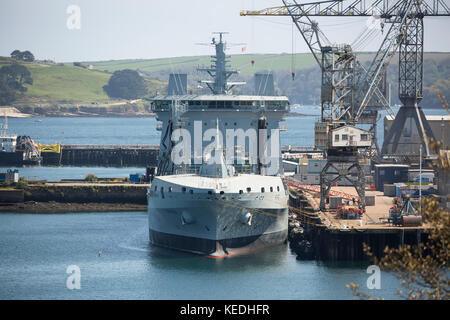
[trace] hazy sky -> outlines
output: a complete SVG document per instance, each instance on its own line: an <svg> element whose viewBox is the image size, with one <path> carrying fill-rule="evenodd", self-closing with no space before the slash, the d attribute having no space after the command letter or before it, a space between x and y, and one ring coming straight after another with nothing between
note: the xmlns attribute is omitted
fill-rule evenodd
<svg viewBox="0 0 450 320"><path fill-rule="evenodd" d="M90 0L0 0L0 56L7 56L15 49L32 51L38 59L54 59L58 61L76 61L142 58L154 58L211 54L211 48L195 44L210 41L212 31L226 31L231 33L226 38L229 43L247 43L247 53L273 53L292 52L292 31L289 17L240 17L239 12L243 9L260 9L283 4L280 0ZM352 43L355 39L366 27L366 18L322 18L318 23L331 42L340 43ZM437 18L425 18L425 51L450 51L450 38L447 33L450 29L450 17ZM66 12L70 5L77 5L80 9L80 29L68 29L67 22L71 14ZM294 30L294 52L308 52L306 45L297 30ZM372 51L378 49L381 39L381 30L364 49ZM228 49L228 54L241 53L241 45Z"/></svg>

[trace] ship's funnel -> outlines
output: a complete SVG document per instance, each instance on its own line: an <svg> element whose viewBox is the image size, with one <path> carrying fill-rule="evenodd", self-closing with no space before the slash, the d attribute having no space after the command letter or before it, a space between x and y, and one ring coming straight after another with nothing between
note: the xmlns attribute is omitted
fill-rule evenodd
<svg viewBox="0 0 450 320"><path fill-rule="evenodd" d="M275 95L274 82L274 78L272 73L255 73L254 77L255 83L255 95L269 96L273 96Z"/></svg>
<svg viewBox="0 0 450 320"><path fill-rule="evenodd" d="M183 95L187 94L187 74L179 74L171 73L169 77L168 94L171 95Z"/></svg>

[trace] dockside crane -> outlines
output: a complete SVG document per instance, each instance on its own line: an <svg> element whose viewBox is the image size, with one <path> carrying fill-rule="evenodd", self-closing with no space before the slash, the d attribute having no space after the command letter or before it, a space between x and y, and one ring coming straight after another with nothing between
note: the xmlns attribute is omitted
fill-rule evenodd
<svg viewBox="0 0 450 320"><path fill-rule="evenodd" d="M241 11L242 16L289 16L297 26L299 30L317 61L322 53L319 41L311 41L314 28L311 17L371 17L376 13L384 24L391 24L390 28L367 73L362 71L363 77L358 79L357 84L353 91L354 97L354 103L349 109L341 108L344 112L347 110L351 112L353 117L361 123L364 113L369 113L372 97L380 98L378 87L374 85L380 82L392 57L398 49L399 55L399 98L403 104L396 116L390 130L385 137L381 153L385 156L393 157L401 155L417 156L418 145L414 143L405 143L413 146L399 150L400 139L407 119L412 119L416 125L426 156L430 156L430 150L428 146L428 139L434 137L431 129L419 105L422 98L423 76L423 17L450 17L449 0L330 0L317 2L303 3L293 0L283 0L283 6L269 8L261 10ZM329 79L322 68L322 93L326 92L327 83ZM325 99L322 103L322 110L332 110ZM341 101L341 97L333 97L332 104L336 106L335 101ZM381 98L379 102L383 105L387 102Z"/></svg>
<svg viewBox="0 0 450 320"><path fill-rule="evenodd" d="M354 126L362 122L363 116L370 109L368 104L374 104L375 108L386 103L379 91L379 85L386 72L390 61L399 48L399 96L403 104L383 142L382 154L395 154L407 118L413 118L417 126L421 141L425 148L427 157L429 156L428 137L432 136L432 132L418 103L422 98L423 66L423 17L428 16L450 16L450 11L444 0L375 0L371 1L361 0L333 0L300 4L293 0L283 0L284 6L255 11L242 11L240 15L247 16L255 15L264 16L290 16L322 69L321 103L322 111L322 120L326 125L328 140L326 144L327 163L321 173L321 209L325 209L326 198L332 185L341 178L351 182L358 192L360 208L365 209L365 181L358 159L358 150L367 147L367 141L362 141L366 134ZM368 70L363 69L356 59L349 45L337 46L322 46L317 24L309 17L368 17L373 15L374 9L385 24L391 24L386 35ZM349 178L351 169L356 169L356 179ZM328 168L334 168L338 174L330 177ZM345 138L349 142L343 143L339 139ZM354 133L359 134L359 138L353 139ZM393 147L388 150L389 144Z"/></svg>

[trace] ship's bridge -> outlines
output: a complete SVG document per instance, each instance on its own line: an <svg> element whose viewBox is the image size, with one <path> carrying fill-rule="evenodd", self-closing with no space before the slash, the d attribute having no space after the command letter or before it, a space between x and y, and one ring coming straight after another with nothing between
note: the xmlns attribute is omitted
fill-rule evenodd
<svg viewBox="0 0 450 320"><path fill-rule="evenodd" d="M263 110L277 112L289 112L290 105L287 96L231 95L227 95L160 95L152 98L152 104L151 108L153 112L163 112L170 111L174 101L177 101L185 107L187 111L209 111L213 110L228 111L250 111L248 110L258 111Z"/></svg>

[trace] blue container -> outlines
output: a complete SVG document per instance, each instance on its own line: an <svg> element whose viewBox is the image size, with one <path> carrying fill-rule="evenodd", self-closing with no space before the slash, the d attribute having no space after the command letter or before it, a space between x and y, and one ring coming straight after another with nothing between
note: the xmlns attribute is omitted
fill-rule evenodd
<svg viewBox="0 0 450 320"><path fill-rule="evenodd" d="M130 182L137 183L138 183L140 179L140 175L138 174L130 174L129 178L130 180Z"/></svg>

